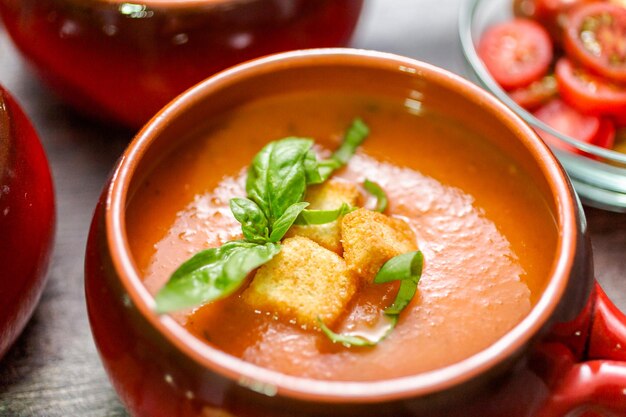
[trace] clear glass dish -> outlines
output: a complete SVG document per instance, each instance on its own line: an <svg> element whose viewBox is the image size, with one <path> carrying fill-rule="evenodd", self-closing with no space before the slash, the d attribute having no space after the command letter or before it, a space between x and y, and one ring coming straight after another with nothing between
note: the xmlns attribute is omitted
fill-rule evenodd
<svg viewBox="0 0 626 417"><path fill-rule="evenodd" d="M513 18L513 0L465 0L461 7L459 19L459 32L464 55L473 80L492 93L537 130L542 130L590 156L585 156L564 151L553 147L551 148L568 173L577 192L583 202L587 205L618 212L626 212L626 154L584 143L561 133L548 126L513 101L491 76L477 54L475 46L486 29L492 25Z"/></svg>

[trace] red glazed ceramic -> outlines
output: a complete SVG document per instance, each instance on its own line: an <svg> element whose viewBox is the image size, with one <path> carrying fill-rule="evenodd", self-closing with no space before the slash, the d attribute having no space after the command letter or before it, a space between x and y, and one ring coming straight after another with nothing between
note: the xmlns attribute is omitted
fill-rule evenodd
<svg viewBox="0 0 626 417"><path fill-rule="evenodd" d="M363 0L145 0L128 2L121 0L0 0L0 11L7 30L17 46L46 82L65 100L79 110L101 119L113 120L131 127L140 127L172 98L213 73L240 62L266 54L294 49L341 46L347 43L358 19Z"/></svg>
<svg viewBox="0 0 626 417"><path fill-rule="evenodd" d="M92 332L108 375L131 415L144 417L195 416L460 416L555 417L590 406L604 407L617 413L626 411L626 365L622 361L626 352L625 320L595 283L583 212L563 171L551 153L528 126L493 97L459 77L427 64L390 54L344 49L321 49L275 55L240 65L202 82L172 102L144 127L125 153L103 193L94 216L86 254L86 296ZM466 126L471 126L525 168L550 207L559 231L553 266L530 313L494 344L472 356L450 366L406 377L370 382L332 382L285 375L244 362L210 346L195 338L170 317L154 314L154 300L143 285L130 251L126 233L125 210L130 196L159 158L209 115L216 115L260 97L276 94L278 84L282 93L309 89L383 95L403 102L417 89L425 100L444 102L446 115Z"/></svg>
<svg viewBox="0 0 626 417"><path fill-rule="evenodd" d="M14 99L0 86L0 299L0 358L4 354L19 335L33 312L43 290L53 242L55 225L55 211L53 186L46 156L33 127Z"/></svg>

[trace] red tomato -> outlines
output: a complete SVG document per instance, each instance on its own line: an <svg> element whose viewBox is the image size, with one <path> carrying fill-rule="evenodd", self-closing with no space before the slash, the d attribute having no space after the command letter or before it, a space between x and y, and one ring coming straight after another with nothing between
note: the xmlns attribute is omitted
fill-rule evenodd
<svg viewBox="0 0 626 417"><path fill-rule="evenodd" d="M542 26L531 20L519 18L493 26L485 32L478 46L478 53L491 75L504 89L509 90L526 86L539 79L546 73L552 59L552 46L549 35Z"/></svg>
<svg viewBox="0 0 626 417"><path fill-rule="evenodd" d="M539 80L532 83L528 86L513 90L509 92L509 96L518 104L522 107L528 110L534 110L554 98L558 92L556 78L552 75L548 75Z"/></svg>
<svg viewBox="0 0 626 417"><path fill-rule="evenodd" d="M601 119L595 116L585 115L575 109L559 99L554 99L537 110L534 114L537 118L564 135L588 143L592 143L596 137L600 129ZM544 131L538 130L539 134L548 145L571 152L580 153L577 149L554 136Z"/></svg>
<svg viewBox="0 0 626 417"><path fill-rule="evenodd" d="M584 113L600 115L607 115L611 116L626 115L626 87L609 81L604 78L593 75L584 69L575 67L570 60L566 58L562 58L557 62L556 69L556 74L560 95L567 103L575 107Z"/></svg>
<svg viewBox="0 0 626 417"><path fill-rule="evenodd" d="M616 133L616 129L614 124L608 119L605 118L601 119L598 131L593 139L591 143L595 145L609 149L612 149L615 141Z"/></svg>
<svg viewBox="0 0 626 417"><path fill-rule="evenodd" d="M614 122L618 128L622 128L626 129L626 114L622 114L620 115L616 115L612 117L612 118Z"/></svg>
<svg viewBox="0 0 626 417"><path fill-rule="evenodd" d="M513 0L513 11L515 16L517 17L534 19L536 17L537 7L537 0Z"/></svg>
<svg viewBox="0 0 626 417"><path fill-rule="evenodd" d="M595 72L616 81L626 82L626 8L610 3L603 2L582 5L573 9L570 14L565 34L565 46L570 58L578 61L586 67Z"/></svg>
<svg viewBox="0 0 626 417"><path fill-rule="evenodd" d="M561 44L564 30L567 24L567 12L573 7L585 3L597 2L602 0L533 0L534 5L532 18L536 20L546 28L555 43ZM530 6L526 5L526 10L531 10Z"/></svg>

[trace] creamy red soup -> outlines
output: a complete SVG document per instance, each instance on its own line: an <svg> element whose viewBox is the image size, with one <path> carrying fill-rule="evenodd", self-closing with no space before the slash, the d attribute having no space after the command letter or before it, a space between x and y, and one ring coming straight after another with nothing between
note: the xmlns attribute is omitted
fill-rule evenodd
<svg viewBox="0 0 626 417"><path fill-rule="evenodd" d="M432 370L463 360L494 343L528 314L551 268L557 237L556 223L546 202L522 169L492 145L467 129L427 108L409 109L398 103L379 98L313 93L274 96L247 104L212 122L162 160L133 195L126 212L128 237L135 262L149 291L155 295L181 263L198 251L241 237L241 227L229 210L229 199L245 196L246 166L267 142L289 136L314 137L319 153L337 148L347 124L359 116L370 126L370 135L345 168L338 171L334 177L361 183L365 178L374 179L386 191L389 201L387 215L405 220L416 235L417 245L424 255L424 269L417 293L402 314L394 331L374 347L347 347L333 343L318 329L301 326L287 318L250 308L240 297L249 282L231 297L172 315L197 338L238 358L279 372L316 379L363 381L399 377ZM334 327L336 331L348 331L376 336L381 311L392 301L398 285L369 285L359 289ZM362 204L370 204L365 194Z"/></svg>

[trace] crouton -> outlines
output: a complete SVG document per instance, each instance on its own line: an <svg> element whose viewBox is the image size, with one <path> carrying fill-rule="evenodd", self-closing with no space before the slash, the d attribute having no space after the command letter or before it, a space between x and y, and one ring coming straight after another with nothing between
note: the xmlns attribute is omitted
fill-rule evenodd
<svg viewBox="0 0 626 417"><path fill-rule="evenodd" d="M357 289L358 278L350 271L342 258L307 238L301 237L295 237L283 240L281 252L258 270L250 285L243 293L243 300L254 309L275 314L290 320L295 320L297 324L316 327L319 316L326 325L332 325L342 313Z"/></svg>
<svg viewBox="0 0 626 417"><path fill-rule="evenodd" d="M344 216L342 223L341 231L344 253L344 258L349 268L368 282L372 281L384 263L395 256L412 251L417 250L416 236L407 223L400 219L390 217L380 213L364 209L359 209Z"/></svg>
<svg viewBox="0 0 626 417"><path fill-rule="evenodd" d="M345 203L351 206L356 206L358 202L360 194L358 187L353 183L335 179L331 179L323 184L309 187L304 200L311 204L306 209L319 210L334 210L340 208ZM287 233L285 237L301 236L309 238L327 249L341 255L343 251L341 243L341 217L339 219L330 223L319 225L293 225Z"/></svg>

